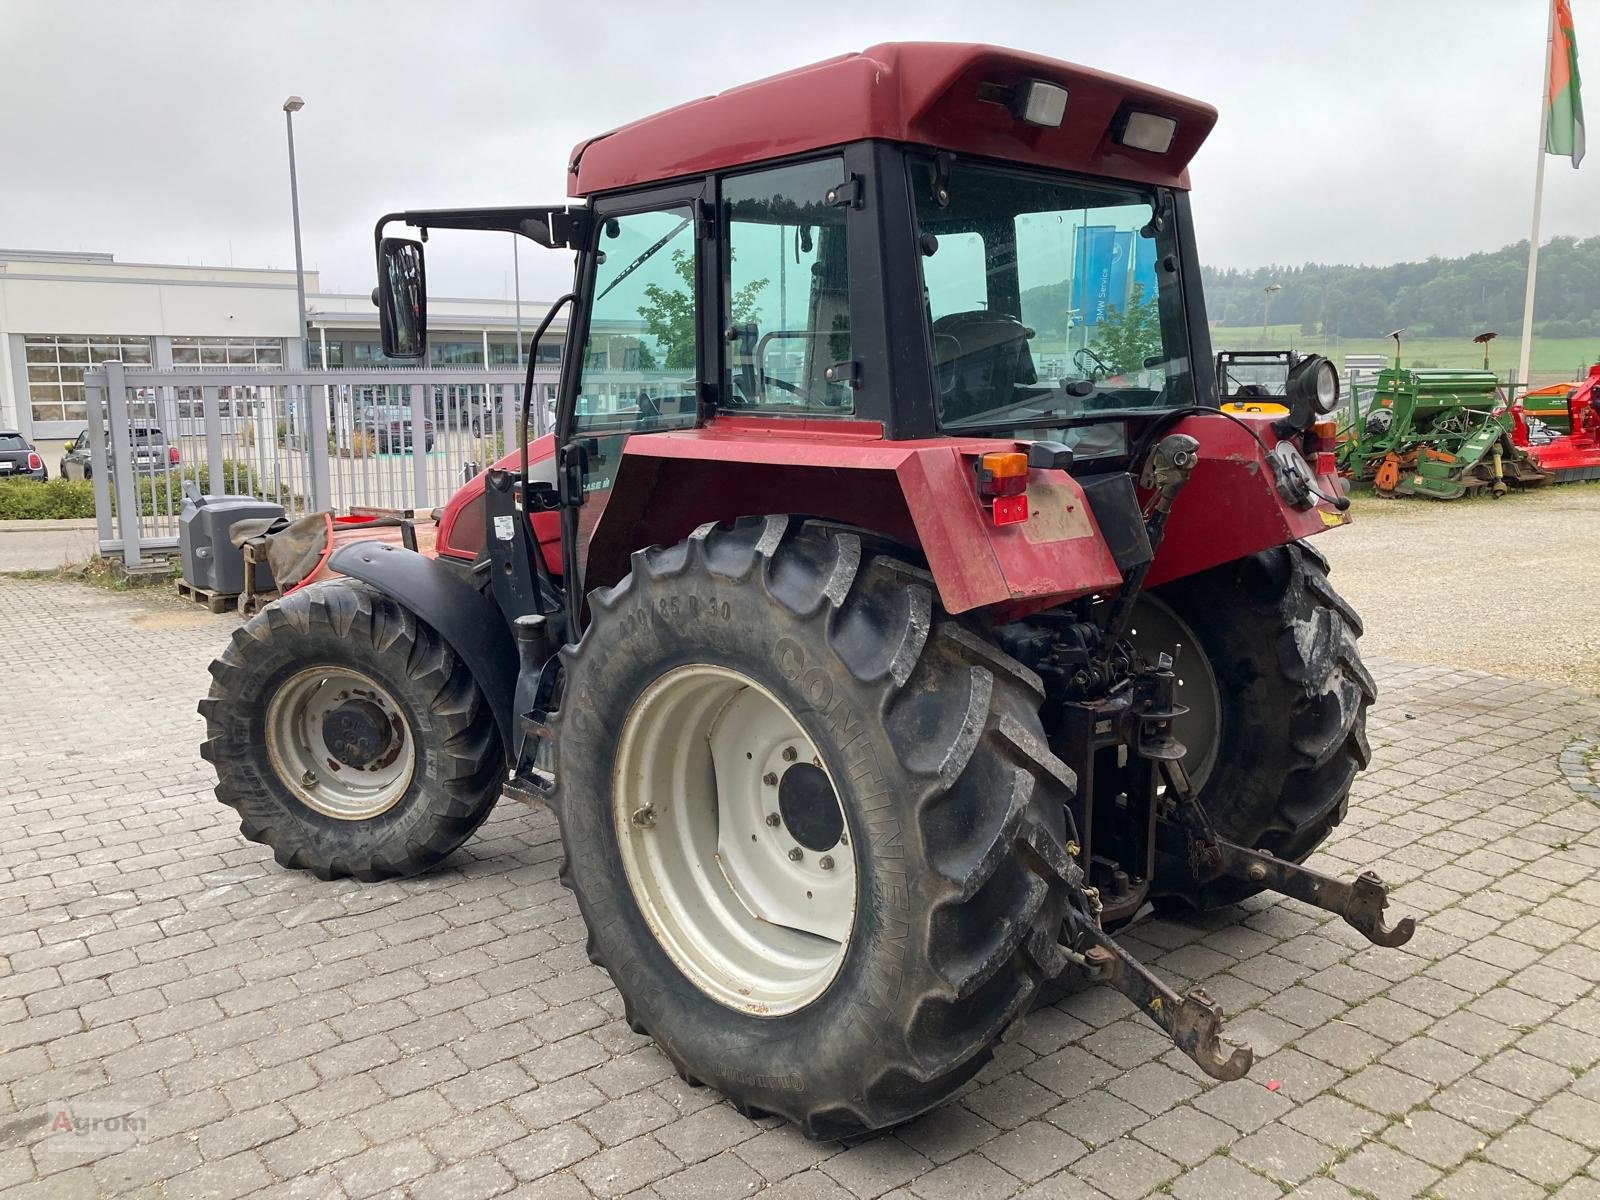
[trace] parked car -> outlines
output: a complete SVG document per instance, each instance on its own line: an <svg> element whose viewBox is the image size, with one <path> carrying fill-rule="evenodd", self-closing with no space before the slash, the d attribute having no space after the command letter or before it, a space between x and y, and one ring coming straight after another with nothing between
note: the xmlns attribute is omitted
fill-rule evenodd
<svg viewBox="0 0 1600 1200"><path fill-rule="evenodd" d="M412 415L409 407L398 405L368 405L362 410L358 429L372 434L379 454L411 449L414 442ZM431 452L434 444L434 423L425 418L423 422L424 452Z"/></svg>
<svg viewBox="0 0 1600 1200"><path fill-rule="evenodd" d="M26 478L42 482L48 479L48 470L41 456L31 442L18 431L0 430L0 479L13 478Z"/></svg>
<svg viewBox="0 0 1600 1200"><path fill-rule="evenodd" d="M159 427L141 425L130 427L130 442L135 473L141 475L174 470L180 465L181 457L177 446L168 444L165 434ZM92 479L93 473L89 431L85 428L68 447L60 463L61 478L81 480Z"/></svg>

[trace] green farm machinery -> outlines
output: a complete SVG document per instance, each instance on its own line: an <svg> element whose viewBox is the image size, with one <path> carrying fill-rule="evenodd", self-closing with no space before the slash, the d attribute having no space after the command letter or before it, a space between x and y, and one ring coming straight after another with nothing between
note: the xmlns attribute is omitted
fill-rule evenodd
<svg viewBox="0 0 1600 1200"><path fill-rule="evenodd" d="M1378 495L1418 495L1447 501L1487 490L1498 497L1511 486L1539 486L1551 480L1513 439L1514 418L1501 397L1498 378L1487 368L1487 344L1496 334L1481 334L1473 340L1485 346L1484 369L1400 367L1400 330L1389 335L1396 341L1395 365L1379 372L1370 405L1356 417L1336 452L1341 472L1358 481L1370 481Z"/></svg>

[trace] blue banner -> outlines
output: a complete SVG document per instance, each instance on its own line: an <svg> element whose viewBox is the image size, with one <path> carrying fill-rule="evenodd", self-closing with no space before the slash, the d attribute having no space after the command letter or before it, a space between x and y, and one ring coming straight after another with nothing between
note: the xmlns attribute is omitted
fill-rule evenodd
<svg viewBox="0 0 1600 1200"><path fill-rule="evenodd" d="M1117 232L1114 239L1111 268L1106 286L1105 307L1102 312L1112 309L1122 310L1126 308L1130 285L1130 277L1133 254L1134 233L1130 230Z"/></svg>
<svg viewBox="0 0 1600 1200"><path fill-rule="evenodd" d="M1096 326L1104 317L1111 287L1117 232L1113 226L1084 226L1078 228L1075 257L1073 304L1085 326Z"/></svg>
<svg viewBox="0 0 1600 1200"><path fill-rule="evenodd" d="M1143 302L1150 302L1156 299L1158 290L1156 271L1156 244L1154 238L1139 237L1135 244L1135 250L1132 283L1141 289L1140 297Z"/></svg>

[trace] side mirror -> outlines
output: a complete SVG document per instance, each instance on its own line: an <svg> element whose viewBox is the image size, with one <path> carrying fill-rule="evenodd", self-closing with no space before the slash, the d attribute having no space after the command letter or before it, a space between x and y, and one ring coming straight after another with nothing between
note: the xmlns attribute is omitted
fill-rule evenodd
<svg viewBox="0 0 1600 1200"><path fill-rule="evenodd" d="M378 251L378 271L379 285L372 296L380 312L380 326L383 352L387 358L402 360L419 360L425 357L427 348L427 304L423 245L419 242L406 239L385 237L380 240Z"/></svg>

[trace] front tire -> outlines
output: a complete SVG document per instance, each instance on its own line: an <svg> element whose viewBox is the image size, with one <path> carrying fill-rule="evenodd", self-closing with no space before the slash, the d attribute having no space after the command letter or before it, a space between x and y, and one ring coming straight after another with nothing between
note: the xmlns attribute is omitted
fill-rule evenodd
<svg viewBox="0 0 1600 1200"><path fill-rule="evenodd" d="M499 796L503 759L498 731L473 677L438 634L392 597L354 579L339 578L312 584L268 606L236 631L228 648L211 665L212 687L198 707L208 726L201 753L217 770L216 798L238 811L244 837L270 846L278 863L326 878L349 876L368 881L420 873L442 862L476 830Z"/></svg>
<svg viewBox="0 0 1600 1200"><path fill-rule="evenodd" d="M1186 681L1177 699L1191 708L1190 721L1214 705L1209 744L1196 726L1176 730L1191 752L1185 762L1198 787L1198 796L1221 837L1290 861L1304 861L1344 817L1353 780L1371 758L1364 726L1377 690L1356 648L1363 627L1357 614L1331 587L1327 562L1307 544L1297 542L1263 551L1156 589L1155 596L1184 636L1175 671ZM1160 856L1153 892L1158 907L1208 909L1234 903L1262 889L1230 878L1200 884L1192 873L1184 847Z"/></svg>
<svg viewBox="0 0 1600 1200"><path fill-rule="evenodd" d="M772 517L701 529L679 546L636 552L628 578L589 597L593 619L578 646L563 650L567 673L557 735L557 809L567 856L561 878L574 892L590 931L589 956L612 975L633 1028L649 1032L685 1077L717 1086L744 1112L781 1114L812 1137L840 1137L899 1123L938 1104L980 1069L1003 1030L1028 1008L1040 984L1060 963L1056 945L1073 870L1062 850L1072 773L1047 751L1038 716L1039 679L936 605L927 573L864 550L860 539ZM825 796L823 807L791 812L783 794L804 784ZM811 884L853 876L846 900ZM829 875L810 869L818 853L836 859ZM835 823L819 834L824 808Z"/></svg>

